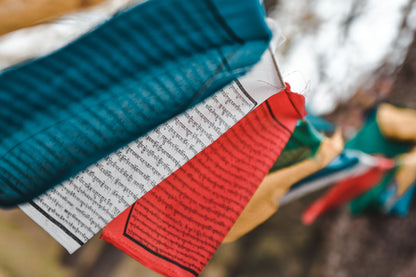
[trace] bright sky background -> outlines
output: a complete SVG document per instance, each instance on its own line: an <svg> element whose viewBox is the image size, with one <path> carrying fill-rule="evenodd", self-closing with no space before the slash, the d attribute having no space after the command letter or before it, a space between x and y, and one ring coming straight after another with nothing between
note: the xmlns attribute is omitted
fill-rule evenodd
<svg viewBox="0 0 416 277"><path fill-rule="evenodd" d="M291 84L294 91L302 92L307 98L307 104L314 113L325 113L331 111L338 101L346 100L365 82L369 80L369 75L386 60L396 65L401 63L405 55L405 51L412 38L412 32L398 34L403 20L403 10L408 4L409 0L344 0L340 1L326 0L298 0L294 1L283 1L273 13L272 17L278 21L283 33L287 37L286 44L281 45L282 51L279 63L284 79ZM344 23L350 18L354 5L357 5L350 27L346 28ZM413 13L409 18L414 21ZM414 22L408 23L414 28ZM401 41L396 41L399 36Z"/></svg>

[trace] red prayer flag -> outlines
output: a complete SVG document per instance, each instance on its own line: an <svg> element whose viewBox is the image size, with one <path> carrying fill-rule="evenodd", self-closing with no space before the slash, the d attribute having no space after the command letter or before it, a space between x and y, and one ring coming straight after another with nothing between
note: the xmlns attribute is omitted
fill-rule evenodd
<svg viewBox="0 0 416 277"><path fill-rule="evenodd" d="M242 119L218 139L145 195L106 226L103 231L102 238L111 243L146 266L166 276L196 276L202 271L228 232L283 149L295 127L298 119L305 114L303 96L290 92L290 88L287 84L287 89L271 97Z"/></svg>
<svg viewBox="0 0 416 277"><path fill-rule="evenodd" d="M362 174L345 179L337 183L323 196L310 205L308 209L302 214L302 222L307 225L312 224L319 215L325 212L340 206L357 197L370 189L381 181L386 171L394 167L394 161L390 159L379 157L377 157L377 165Z"/></svg>

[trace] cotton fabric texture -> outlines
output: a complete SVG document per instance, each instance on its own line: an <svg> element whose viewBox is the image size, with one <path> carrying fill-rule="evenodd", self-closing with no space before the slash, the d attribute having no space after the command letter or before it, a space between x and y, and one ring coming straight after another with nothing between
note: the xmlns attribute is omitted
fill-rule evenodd
<svg viewBox="0 0 416 277"><path fill-rule="evenodd" d="M143 135L168 119L201 101L244 73L259 60L272 35L264 20L264 12L258 0L201 0L195 1L173 0L150 0L120 14L64 48L48 56L8 70L0 74L0 206L7 207L29 200L80 171L131 141Z"/></svg>

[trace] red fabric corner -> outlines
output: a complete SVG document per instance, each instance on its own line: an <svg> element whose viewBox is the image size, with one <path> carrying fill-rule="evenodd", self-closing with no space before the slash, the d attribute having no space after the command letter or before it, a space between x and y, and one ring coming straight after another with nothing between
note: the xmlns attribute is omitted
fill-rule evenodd
<svg viewBox="0 0 416 277"><path fill-rule="evenodd" d="M254 193L260 183L282 151L295 127L298 119L305 113L303 96L290 92L289 85L286 90L271 97L241 120L218 139L145 195L105 227L101 237L119 248L144 265L166 276L196 276L202 271Z"/></svg>

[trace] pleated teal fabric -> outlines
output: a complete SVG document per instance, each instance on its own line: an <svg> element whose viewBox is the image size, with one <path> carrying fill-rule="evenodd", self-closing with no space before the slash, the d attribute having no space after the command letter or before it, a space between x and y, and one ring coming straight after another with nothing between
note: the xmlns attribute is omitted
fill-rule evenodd
<svg viewBox="0 0 416 277"><path fill-rule="evenodd" d="M0 206L7 207L26 201L70 177L129 142L141 136L173 116L196 104L244 73L257 62L268 45L271 35L264 19L264 11L258 0L150 0L118 15L81 38L53 54L9 70L0 74Z"/></svg>
<svg viewBox="0 0 416 277"><path fill-rule="evenodd" d="M314 156L319 148L319 147L324 136L317 131L314 127L308 120L304 119L305 120L299 120L297 125L283 151L279 157L270 170L269 173L271 173L294 164Z"/></svg>

